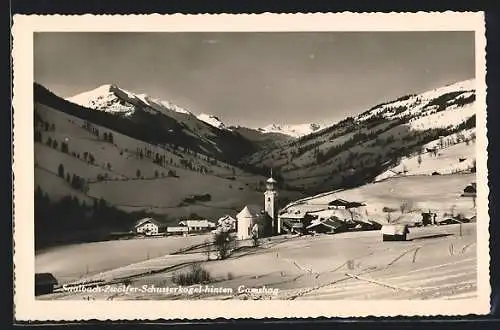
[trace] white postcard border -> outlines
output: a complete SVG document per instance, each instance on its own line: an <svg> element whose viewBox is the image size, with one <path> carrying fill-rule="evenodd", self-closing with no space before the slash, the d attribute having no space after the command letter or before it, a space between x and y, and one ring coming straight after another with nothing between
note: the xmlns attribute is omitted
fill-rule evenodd
<svg viewBox="0 0 500 330"><path fill-rule="evenodd" d="M477 88L476 103L479 109L486 109L485 27L483 13L461 13L455 12L433 13L364 13L312 14L170 15L51 15L15 15L13 19L13 106L14 134L13 138L14 210L14 304L16 320L25 321L134 320L176 319L255 318L355 317L372 316L419 316L485 314L490 312L489 249L489 221L481 220L477 221L478 297L470 300L372 301L146 301L37 301L34 297L34 255L33 204L34 174L33 139L33 32L56 31L114 31L118 32L133 31L149 32L172 31L180 32L195 31L419 31L476 31L476 72ZM477 111L477 178L478 182L477 219L489 219L488 209L486 111Z"/></svg>

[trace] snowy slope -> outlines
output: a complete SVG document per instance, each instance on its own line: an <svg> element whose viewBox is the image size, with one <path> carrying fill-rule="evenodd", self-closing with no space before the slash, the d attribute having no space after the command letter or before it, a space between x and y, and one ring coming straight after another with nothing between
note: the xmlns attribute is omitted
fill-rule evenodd
<svg viewBox="0 0 500 330"><path fill-rule="evenodd" d="M224 123L220 121L218 117L215 116L202 113L203 114L198 115L197 118L202 121L216 128L221 129L227 129Z"/></svg>
<svg viewBox="0 0 500 330"><path fill-rule="evenodd" d="M201 120L190 111L167 101L160 100L143 93L134 93L119 87L115 84L102 85L95 89L64 99L59 97L42 86L35 83L36 97L39 101L56 109L77 117L84 118L96 124L104 125L106 127L149 143L170 145L174 147L181 147L212 157L235 164L239 158L258 150L258 146L251 141L228 129L214 116L206 115L200 116Z"/></svg>
<svg viewBox="0 0 500 330"><path fill-rule="evenodd" d="M438 141L441 135L447 138L474 128L476 108L475 97L475 79L455 83L418 94L408 94L397 99L379 104L356 116L347 118L337 123L268 150L262 150L244 159L250 164L275 168L280 173L287 185L294 188L307 189L314 193L352 185L358 185L373 180L383 173L382 177L392 176L388 171L400 165L401 159L414 157L418 150ZM469 167L473 157L466 150L464 156L453 156L453 164L441 164L435 157L419 170L415 169L415 173L431 173L435 171L447 173L465 170ZM457 165L459 158L467 158L467 164L463 163ZM283 128L270 126L270 130Z"/></svg>
<svg viewBox="0 0 500 330"><path fill-rule="evenodd" d="M467 172L474 166L476 159L475 129L471 129L460 133L448 136L445 142L449 142L443 148L439 149L439 140L433 141L423 146L421 153L402 158L401 162L396 166L382 173L376 177L375 181L379 181L390 177L401 176L426 175L430 175L434 172L441 174L449 174ZM426 151L434 148L438 148L437 153Z"/></svg>
<svg viewBox="0 0 500 330"><path fill-rule="evenodd" d="M134 99L134 95L125 90L119 89L115 84L106 84L96 88L96 89L81 93L71 97L67 98L68 101L85 107L112 113L121 114L127 116L131 115L134 111L134 105L126 101ZM121 100L118 94L125 98L125 100Z"/></svg>
<svg viewBox="0 0 500 330"><path fill-rule="evenodd" d="M226 125L216 116L203 113L196 116L191 112L171 102L153 98L148 95L143 93L137 94L121 88L114 84L105 84L93 90L81 93L66 99L69 101L85 107L126 116L129 116L135 112L138 106L144 111L152 113L159 112L173 117L179 120L191 120L195 118L213 127L223 130L227 130ZM182 115L177 117L175 112ZM191 116L194 118L187 118Z"/></svg>
<svg viewBox="0 0 500 330"><path fill-rule="evenodd" d="M263 133L278 133L287 135L296 138L307 135L320 130L326 126L320 124L314 123L307 123L305 124L291 125L271 124L262 128L258 128L259 131Z"/></svg>
<svg viewBox="0 0 500 330"><path fill-rule="evenodd" d="M145 106L164 113L175 112L186 114L191 114L189 111L170 102L152 98L146 94L136 94L134 93L119 87L115 84L105 84L92 90L81 93L66 99L71 102L88 108L114 113L126 115L131 115L135 111L137 106Z"/></svg>
<svg viewBox="0 0 500 330"><path fill-rule="evenodd" d="M445 108L449 110L457 108L456 103L462 101L467 101L471 98L475 98L475 80L471 79L452 84L416 95L406 95L394 101L379 105L374 107L368 111L363 113L356 118L359 121L365 121L378 116L387 119L396 119L410 116L416 119L434 114L441 111ZM462 119L471 115L471 111L468 111L458 116ZM445 121L457 116L453 114L445 117ZM428 122L433 122L434 117Z"/></svg>

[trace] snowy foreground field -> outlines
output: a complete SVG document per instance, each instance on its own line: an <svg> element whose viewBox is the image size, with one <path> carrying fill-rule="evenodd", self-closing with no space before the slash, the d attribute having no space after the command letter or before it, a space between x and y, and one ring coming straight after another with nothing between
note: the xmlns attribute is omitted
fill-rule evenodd
<svg viewBox="0 0 500 330"><path fill-rule="evenodd" d="M91 275L84 281L102 281L96 286L60 288L56 293L39 297L39 299L103 299L110 300L145 299L149 300L172 299L319 299L328 300L347 299L351 300L372 299L453 299L474 298L477 286L476 261L476 223L458 225L418 228L412 228L407 242L382 242L380 231L340 233L342 234L296 237L277 237L264 242L256 248L243 244L229 259L221 261L208 261L203 249L184 254L166 255ZM189 287L180 287L172 282L173 275L187 271L193 262L200 262L203 267L210 272L212 279L210 283ZM103 251L103 258L113 255Z"/></svg>
<svg viewBox="0 0 500 330"><path fill-rule="evenodd" d="M75 281L79 279L150 259L154 259L164 255L171 254L192 246L204 243L209 237L206 235L198 235L187 238L179 237L150 238L138 239L120 240L75 244L51 248L37 252L35 258L35 269L37 273L47 272L52 273L61 284Z"/></svg>

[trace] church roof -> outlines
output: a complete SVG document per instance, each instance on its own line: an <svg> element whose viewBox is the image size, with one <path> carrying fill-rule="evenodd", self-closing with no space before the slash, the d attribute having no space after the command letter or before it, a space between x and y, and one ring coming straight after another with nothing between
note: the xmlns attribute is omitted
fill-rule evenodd
<svg viewBox="0 0 500 330"><path fill-rule="evenodd" d="M274 178L270 177L271 178L268 178L266 182L269 183L277 183L277 182Z"/></svg>
<svg viewBox="0 0 500 330"><path fill-rule="evenodd" d="M237 218L257 218L261 216L262 214L260 208L251 205L247 205L237 214Z"/></svg>

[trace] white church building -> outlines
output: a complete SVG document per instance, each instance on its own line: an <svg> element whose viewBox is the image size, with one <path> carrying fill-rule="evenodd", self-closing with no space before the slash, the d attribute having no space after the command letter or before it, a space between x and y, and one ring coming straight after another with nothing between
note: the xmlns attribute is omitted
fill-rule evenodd
<svg viewBox="0 0 500 330"><path fill-rule="evenodd" d="M267 233L272 235L281 234L282 230L282 225L278 217L278 202L277 181L272 176L272 171L271 176L266 182L266 190L264 194L264 209L260 208L262 207L247 205L236 215L237 223L237 238L241 240L252 238L254 231L261 235L263 231L259 226L267 225L270 229L271 233Z"/></svg>

